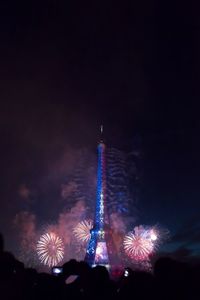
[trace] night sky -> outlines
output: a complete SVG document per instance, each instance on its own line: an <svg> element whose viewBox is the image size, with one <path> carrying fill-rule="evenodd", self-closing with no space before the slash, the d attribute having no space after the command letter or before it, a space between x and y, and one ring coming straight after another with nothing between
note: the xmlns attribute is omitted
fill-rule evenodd
<svg viewBox="0 0 200 300"><path fill-rule="evenodd" d="M0 8L0 123L1 140L0 155L1 177L0 202L0 230L4 234L6 246L11 250L15 248L12 224L14 216L21 210L32 209L39 218L47 220L50 214L48 210L55 210L57 199L53 206L49 205L56 194L56 190L61 184L61 178L72 175L77 151L83 148L89 149L95 156L100 124L104 124L106 144L127 153L137 150L139 154L138 171L138 183L137 220L138 224L158 224L170 230L171 240L164 250L189 258L200 255L200 208L199 171L200 167L199 116L199 54L200 32L197 4L191 0L189 4L182 1L168 1L164 4L160 1L126 1L122 3L106 1L91 1L87 2L46 0L40 1L7 1L1 1Z"/></svg>

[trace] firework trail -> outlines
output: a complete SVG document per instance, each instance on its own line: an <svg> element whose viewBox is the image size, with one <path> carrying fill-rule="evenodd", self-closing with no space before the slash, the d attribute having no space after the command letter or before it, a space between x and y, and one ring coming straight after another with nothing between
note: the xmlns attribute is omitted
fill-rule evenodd
<svg viewBox="0 0 200 300"><path fill-rule="evenodd" d="M106 157L107 181L107 185L108 211L111 213L119 213L123 215L132 214L131 209L133 207L133 203L135 203L135 195L132 194L129 187L130 186L129 181L130 183L130 175L133 182L132 177L136 176L136 174L130 174L136 172L136 168L133 168L133 161L130 165L130 161L128 159L128 155L123 152L118 150L114 148L108 148ZM134 172L130 171L131 168L135 170Z"/></svg>
<svg viewBox="0 0 200 300"><path fill-rule="evenodd" d="M74 168L73 174L72 176L68 176L65 183L61 185L61 195L62 199L67 201L65 201L65 209L71 209L75 205L77 201L85 201L86 205L94 210L95 202L94 200L96 195L96 163L95 156L90 153L87 149L81 149L77 155L76 164Z"/></svg>
<svg viewBox="0 0 200 300"><path fill-rule="evenodd" d="M137 171L134 160L128 154L114 148L107 148L106 153L106 185L107 187L106 192L108 213L116 213L125 215L129 214L134 216L135 210L133 212L133 208L136 201L136 186L134 189L135 180ZM87 149L82 149L77 156L76 166L74 167L73 176L69 176L66 178L66 182L61 185L61 198L68 201L65 204L67 209L71 209L77 201L85 201L86 206L90 208L89 214L93 215L95 209L96 189L96 181L97 165L96 156Z"/></svg>
<svg viewBox="0 0 200 300"><path fill-rule="evenodd" d="M85 220L83 221L78 223L73 230L73 232L78 241L80 241L82 243L87 243L89 241L90 237L91 233L90 235L90 230L91 230L93 226L93 222L90 220Z"/></svg>
<svg viewBox="0 0 200 300"><path fill-rule="evenodd" d="M35 247L37 238L36 225L36 219L35 215L27 211L23 211L16 214L13 223L18 232L19 237L20 241L18 249L18 253L16 255L19 260L24 262L27 267L35 267L37 264L37 258L35 254Z"/></svg>
<svg viewBox="0 0 200 300"><path fill-rule="evenodd" d="M15 215L15 217L13 223L19 230L20 228L20 237L22 241L22 244L29 244L30 241L34 240L35 236L35 227L36 219L35 215L27 211L23 211Z"/></svg>
<svg viewBox="0 0 200 300"><path fill-rule="evenodd" d="M50 267L54 266L61 262L64 256L64 245L60 237L58 237L55 233L51 232L42 235L39 240L36 247L39 259L40 259L41 263Z"/></svg>

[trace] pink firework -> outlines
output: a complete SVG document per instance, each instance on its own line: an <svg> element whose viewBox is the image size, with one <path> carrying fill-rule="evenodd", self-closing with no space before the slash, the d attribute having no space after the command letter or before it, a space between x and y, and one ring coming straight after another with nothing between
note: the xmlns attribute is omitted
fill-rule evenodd
<svg viewBox="0 0 200 300"><path fill-rule="evenodd" d="M78 240L83 243L87 243L89 241L90 237L90 232L93 226L93 222L90 220L85 220L83 221L78 223L73 230L73 232L75 236L77 239Z"/></svg>
<svg viewBox="0 0 200 300"><path fill-rule="evenodd" d="M149 257L154 251L154 241L155 235L153 239L152 239L146 231L147 230L141 230L141 227L138 231L138 227L134 228L134 233L131 232L126 235L123 242L125 253L132 259L139 261L147 260Z"/></svg>
<svg viewBox="0 0 200 300"><path fill-rule="evenodd" d="M64 256L64 246L62 241L60 237L58 237L55 233L51 232L42 235L37 243L36 249L37 251L38 256L40 260L44 265L48 265L50 267L54 266L61 262Z"/></svg>

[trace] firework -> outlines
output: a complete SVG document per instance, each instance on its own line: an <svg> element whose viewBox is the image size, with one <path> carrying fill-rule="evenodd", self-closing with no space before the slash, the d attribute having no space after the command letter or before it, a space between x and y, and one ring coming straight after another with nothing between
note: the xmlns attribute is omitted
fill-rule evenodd
<svg viewBox="0 0 200 300"><path fill-rule="evenodd" d="M158 238L158 234L154 228L146 229L146 228L142 226L137 226L139 227L135 227L133 232L129 232L125 237L123 242L125 253L131 258L137 261L139 261L148 260L150 255L155 251L156 245Z"/></svg>
<svg viewBox="0 0 200 300"><path fill-rule="evenodd" d="M58 237L55 233L51 232L50 232L42 235L37 243L36 249L40 260L44 265L48 265L50 267L54 266L61 262L63 258L64 254L64 246L62 241L60 237Z"/></svg>
<svg viewBox="0 0 200 300"><path fill-rule="evenodd" d="M87 243L89 241L90 237L90 232L93 226L93 222L90 220L85 220L83 221L78 223L74 229L73 232L75 236L77 239L78 240L83 243Z"/></svg>
<svg viewBox="0 0 200 300"><path fill-rule="evenodd" d="M161 226L157 224L158 225L156 225L151 228L152 238L153 238L154 233L156 237L156 239L154 241L156 245L157 246L158 246L167 241L170 239L170 233L168 229Z"/></svg>
<svg viewBox="0 0 200 300"><path fill-rule="evenodd" d="M130 176L136 177L131 174L130 168L131 170L132 166L135 170L135 163L131 160L130 162L128 159L128 154L119 150L115 148L108 148L106 155L106 164L109 171L106 175L107 181L106 189L107 193L107 208L110 213L117 213L122 215L126 215L130 213L130 209L133 209L133 205L132 201L133 197L131 197L131 191L129 188L129 184ZM133 215L133 210L130 214ZM135 194L134 197L135 199Z"/></svg>

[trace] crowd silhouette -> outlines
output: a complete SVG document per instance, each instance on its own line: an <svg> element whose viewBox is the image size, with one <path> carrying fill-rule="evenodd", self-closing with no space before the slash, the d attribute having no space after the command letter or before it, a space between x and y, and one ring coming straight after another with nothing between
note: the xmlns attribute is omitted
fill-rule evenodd
<svg viewBox="0 0 200 300"><path fill-rule="evenodd" d="M156 262L152 273L141 271L135 271L130 268L126 268L117 279L110 275L107 269L103 266L97 266L92 268L86 263L82 261L79 262L73 259L65 263L62 267L62 271L56 274L40 273L34 269L25 267L23 263L17 260L11 253L4 250L4 244L2 234L0 237L0 291L1 299L23 299L38 300L43 299L53 300L57 299L61 300L66 299L115 299L119 300L124 299L133 299L137 300L150 299L176 300L195 299L200 299L199 284L200 286L200 270L199 266L193 266L187 263L180 262L168 257L159 258Z"/></svg>

